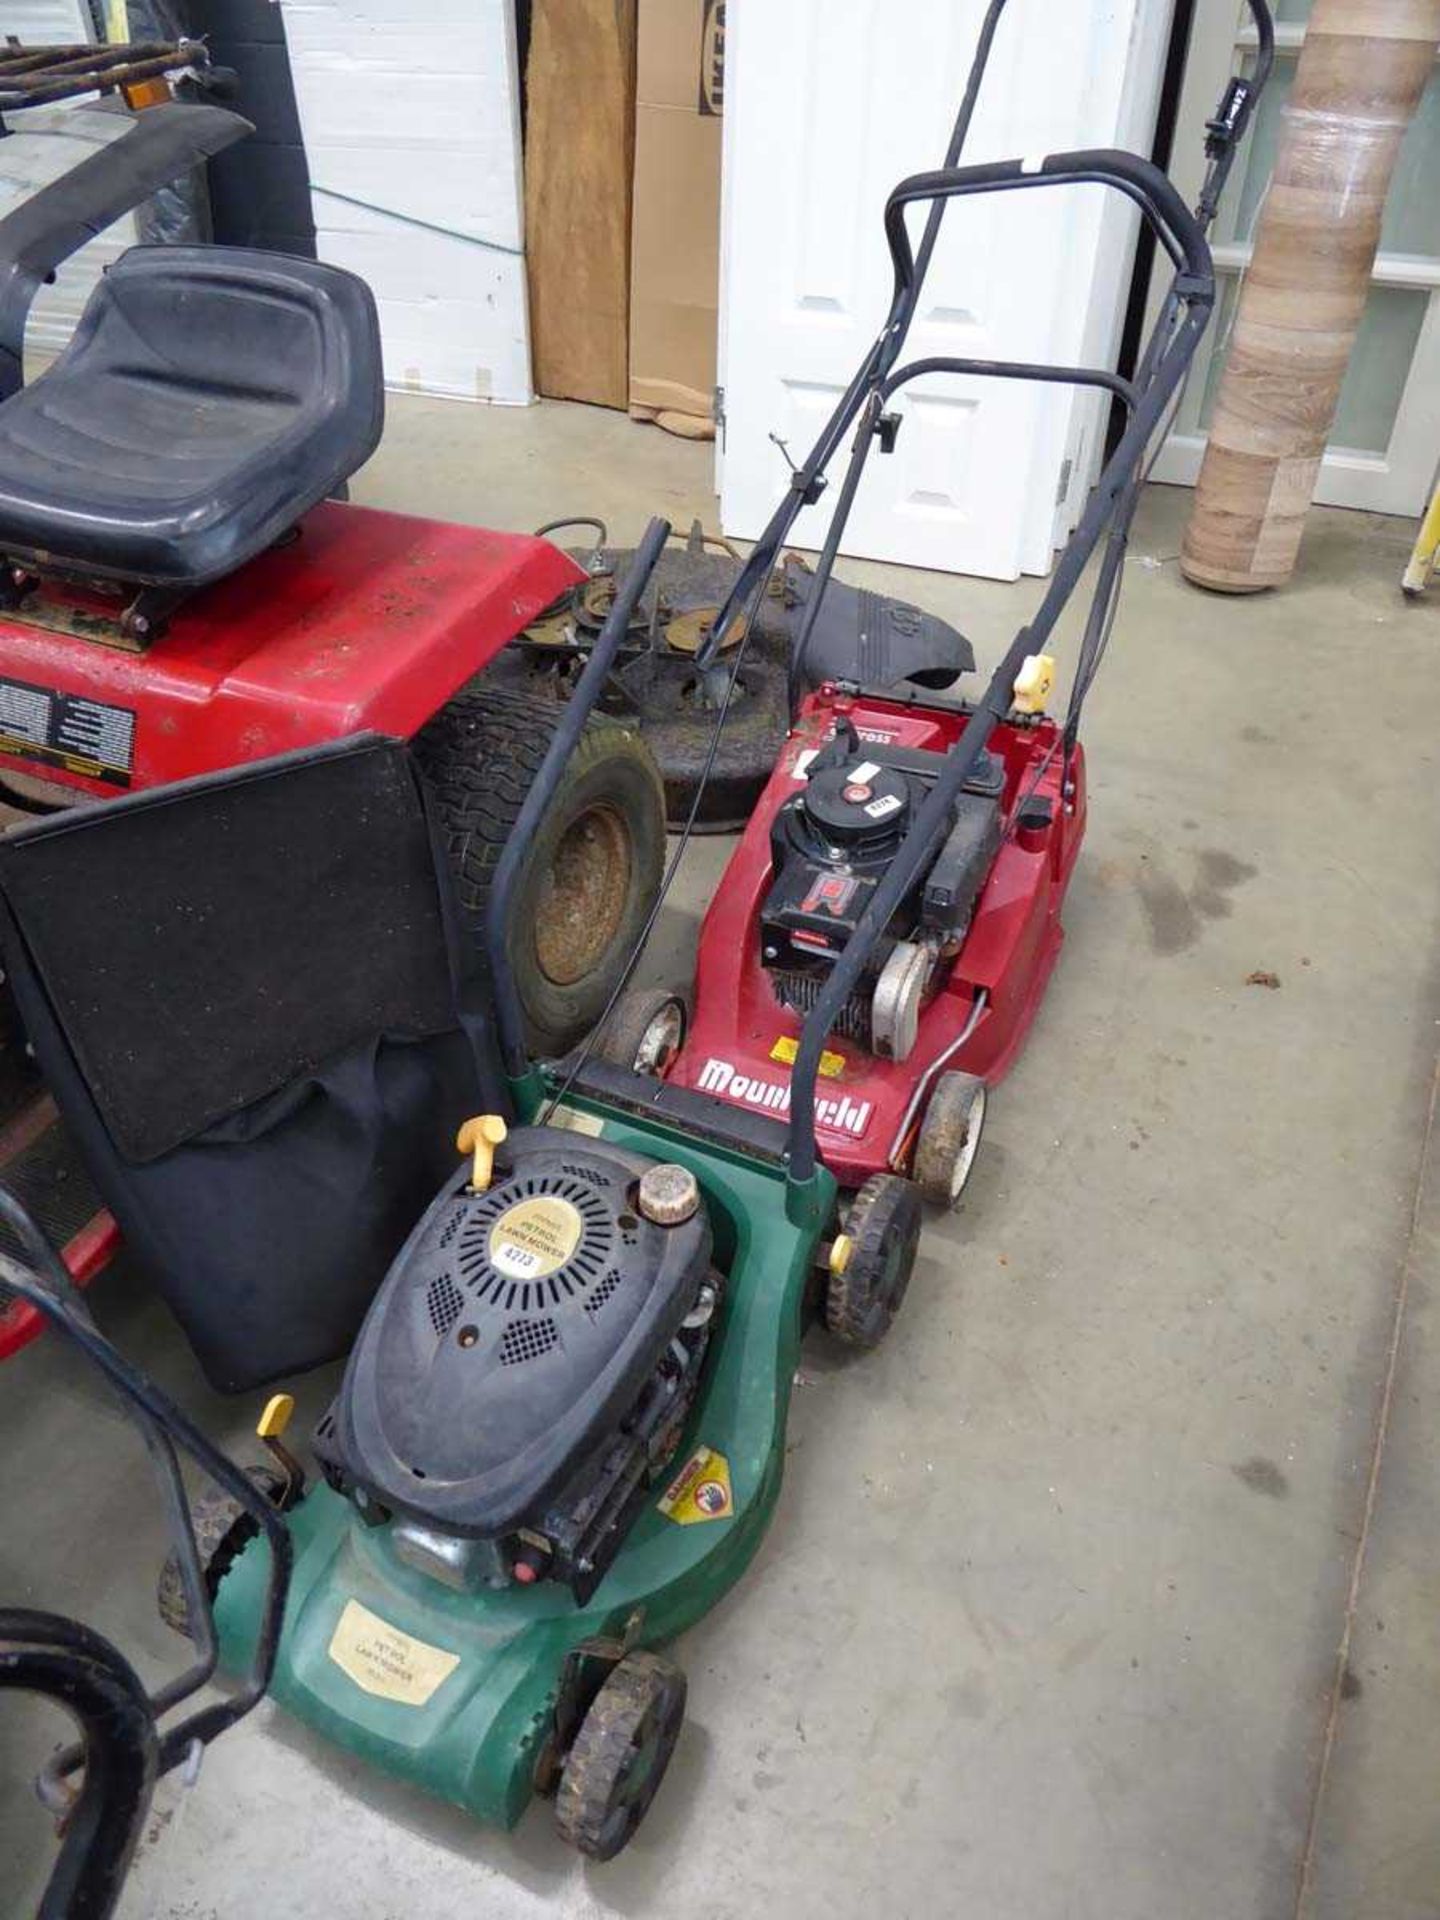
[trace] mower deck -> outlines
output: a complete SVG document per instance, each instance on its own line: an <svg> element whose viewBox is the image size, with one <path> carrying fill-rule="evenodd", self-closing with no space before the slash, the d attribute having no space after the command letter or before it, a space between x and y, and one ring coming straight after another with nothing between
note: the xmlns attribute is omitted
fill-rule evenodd
<svg viewBox="0 0 1440 1920"><path fill-rule="evenodd" d="M915 1048L904 1061L883 1059L836 1032L829 1038L816 1107L816 1128L826 1164L847 1188L886 1168L903 1170L923 1107L914 1097L937 1066L969 1073L991 1085L1008 1073L1034 1019L1062 942L1061 906L1086 825L1084 754L1078 747L1070 763L1071 795L1063 796L1061 754L1054 722L1011 719L997 727L989 745L1004 761L1003 838L963 942L940 989L922 1009ZM855 726L863 746L944 754L964 733L967 715L960 707L864 694L856 697L827 688L808 699L706 914L699 941L693 1024L665 1079L755 1111L783 1117L790 1108L790 1071L804 1016L781 1002L761 958L760 913L771 879L771 822L805 779L805 768L843 715ZM982 993L986 996L969 1036L957 1047Z"/></svg>
<svg viewBox="0 0 1440 1920"><path fill-rule="evenodd" d="M585 1095L573 1095L561 1117L578 1131L691 1168L708 1205L726 1286L721 1326L690 1423L665 1484L657 1486L590 1602L578 1608L567 1587L554 1582L461 1592L447 1588L397 1559L386 1527L364 1528L352 1504L319 1483L290 1515L296 1563L272 1692L295 1715L368 1760L495 1824L513 1826L542 1779L559 1694L574 1670L568 1656L598 1640L633 1648L668 1641L702 1616L743 1572L764 1533L781 1484L786 1420L807 1292L821 1235L832 1216L836 1186L823 1169L803 1193L787 1182L782 1167L719 1145L701 1146L678 1125L638 1120ZM233 1672L250 1659L269 1555L251 1540L220 1584L216 1608L224 1664Z"/></svg>
<svg viewBox="0 0 1440 1920"><path fill-rule="evenodd" d="M408 738L468 679L488 664L519 628L582 576L574 563L548 541L325 501L310 512L294 536L179 605L164 630L145 648L120 638L116 603L91 591L45 583L0 612L0 766L103 797L240 764L367 729Z"/></svg>

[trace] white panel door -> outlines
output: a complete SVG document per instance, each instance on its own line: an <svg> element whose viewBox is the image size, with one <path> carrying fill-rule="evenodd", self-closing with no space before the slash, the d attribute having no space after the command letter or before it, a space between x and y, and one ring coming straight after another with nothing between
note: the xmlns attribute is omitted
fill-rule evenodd
<svg viewBox="0 0 1440 1920"><path fill-rule="evenodd" d="M768 438L773 431L801 458L878 330L892 292L882 219L885 195L900 176L940 164L983 12L983 0L913 0L898 9L879 0L733 0L728 12L725 228L723 528L734 537L754 537L786 483L784 457ZM1076 434L1078 400L1067 390L938 375L910 387L896 405L905 420L894 455L872 458L845 543L847 553L1007 578L1049 567L1064 475L1079 498L1093 473L1099 434ZM1102 190L1084 186L951 203L906 354L1037 360L1111 359L1128 277L1123 264L1133 224L1122 212L1123 244L1117 249ZM965 159L977 161L1115 142L1121 125L1146 148L1171 0L1073 0L1061 9L1037 0L1012 0L1001 26ZM796 544L818 545L828 500L798 520ZM1096 291L1096 259L1104 256L1114 284ZM1135 87L1148 102L1136 129Z"/></svg>

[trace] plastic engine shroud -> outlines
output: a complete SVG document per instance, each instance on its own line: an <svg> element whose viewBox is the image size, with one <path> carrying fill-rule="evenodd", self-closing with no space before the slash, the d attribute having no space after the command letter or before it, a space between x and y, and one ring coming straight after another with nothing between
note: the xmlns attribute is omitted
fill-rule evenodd
<svg viewBox="0 0 1440 1920"><path fill-rule="evenodd" d="M470 1537L497 1537L524 1523L618 1427L697 1299L709 1267L712 1236L703 1206L689 1221L665 1228L642 1217L634 1205L638 1178L653 1161L564 1130L528 1127L514 1132L497 1153L491 1186L472 1193L464 1167L434 1201L399 1254L369 1311L345 1374L325 1448L344 1479L382 1504Z"/></svg>

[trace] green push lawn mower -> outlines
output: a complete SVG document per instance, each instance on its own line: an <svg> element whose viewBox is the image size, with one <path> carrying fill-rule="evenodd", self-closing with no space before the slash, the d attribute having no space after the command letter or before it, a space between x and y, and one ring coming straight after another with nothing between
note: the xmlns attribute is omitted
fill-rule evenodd
<svg viewBox="0 0 1440 1920"><path fill-rule="evenodd" d="M654 522L540 770L494 878L489 923L491 986L512 1114L477 1117L460 1132L464 1160L400 1251L367 1316L336 1399L313 1438L324 1477L308 1489L281 1436L288 1402L272 1401L259 1428L279 1461L264 1483L288 1518L295 1568L270 1690L282 1705L333 1740L491 1823L513 1825L534 1793L554 1794L559 1831L589 1856L609 1859L629 1840L658 1786L682 1723L686 1681L655 1649L700 1618L737 1578L760 1542L780 1486L786 1414L806 1311L830 1288L843 1288L852 1337L864 1345L880 1339L905 1290L921 1224L914 1188L896 1179L838 1236L836 1183L821 1166L803 1183L787 1177L785 1125L595 1060L537 1069L525 1059L523 1018L504 950L514 875L670 529ZM252 1516L223 1493L196 1511L225 1665L252 1663L271 1563ZM173 1564L161 1578L161 1612L184 1631L189 1613Z"/></svg>

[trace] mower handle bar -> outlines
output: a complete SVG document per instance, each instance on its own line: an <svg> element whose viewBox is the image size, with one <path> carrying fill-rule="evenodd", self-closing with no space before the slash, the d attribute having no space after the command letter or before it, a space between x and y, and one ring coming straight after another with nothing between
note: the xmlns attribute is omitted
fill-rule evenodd
<svg viewBox="0 0 1440 1920"><path fill-rule="evenodd" d="M914 252L913 279L903 313L892 313L832 411L805 460L792 471L790 484L765 525L696 660L702 668L712 663L750 596L772 567L803 507L815 504L824 489L826 467L873 390L876 379L886 377L900 354L921 294L947 202L943 196L931 200L919 246ZM1214 216L1233 155L1274 65L1274 24L1268 0L1247 0L1257 39L1256 67L1250 82L1232 80L1208 129L1207 149L1210 164L1195 213L1203 230ZM981 26L967 82L946 149L941 170L956 170L968 135L997 30L1008 0L991 0Z"/></svg>
<svg viewBox="0 0 1440 1920"><path fill-rule="evenodd" d="M1124 432L1104 468L1079 523L1060 556L1043 599L1029 626L1021 628L998 666L958 742L948 752L911 825L834 964L815 1003L804 1020L792 1069L787 1159L790 1180L802 1185L812 1179L816 1164L814 1100L821 1057L828 1035L859 979L878 938L949 828L952 803L974 770L995 727L1010 711L1013 685L1028 655L1041 651L1108 524L1132 510L1139 471L1151 438L1189 366L1214 304L1214 272L1177 278L1145 357L1143 382L1138 385Z"/></svg>
<svg viewBox="0 0 1440 1920"><path fill-rule="evenodd" d="M272 1678L293 1562L293 1544L286 1520L246 1473L228 1459L183 1411L99 1332L71 1279L26 1210L9 1190L0 1185L0 1214L21 1238L33 1267L0 1250L0 1283L33 1306L105 1376L156 1459L201 1657L179 1679L159 1689L148 1703L153 1717L165 1712L204 1687L216 1668L216 1643L207 1590L201 1575L175 1452L177 1444L251 1517L269 1547L270 1569L251 1668L240 1687L225 1699L202 1706L158 1734L158 1770L163 1773L183 1761L197 1742L205 1744L246 1715L265 1694ZM75 1745L58 1755L46 1768L41 1781L54 1788L85 1761L83 1749Z"/></svg>
<svg viewBox="0 0 1440 1920"><path fill-rule="evenodd" d="M885 333L890 336L913 309L918 270L905 219L906 208L916 201L936 203L985 193L1090 183L1103 185L1125 194L1136 204L1181 275L1200 280L1213 272L1209 247L1200 224L1168 178L1153 163L1119 149L1094 149L1048 155L1042 161L1014 160L963 167L947 167L910 176L893 189L886 202L884 224L895 273L895 287Z"/></svg>
<svg viewBox="0 0 1440 1920"><path fill-rule="evenodd" d="M109 1641L80 1622L29 1608L0 1608L0 1689L28 1692L49 1699L73 1715L81 1726L85 1767L78 1795L65 1820L61 1844L35 1920L69 1920L70 1915L102 1920L113 1912L148 1808L158 1771L159 1754L153 1705L130 1664Z"/></svg>

